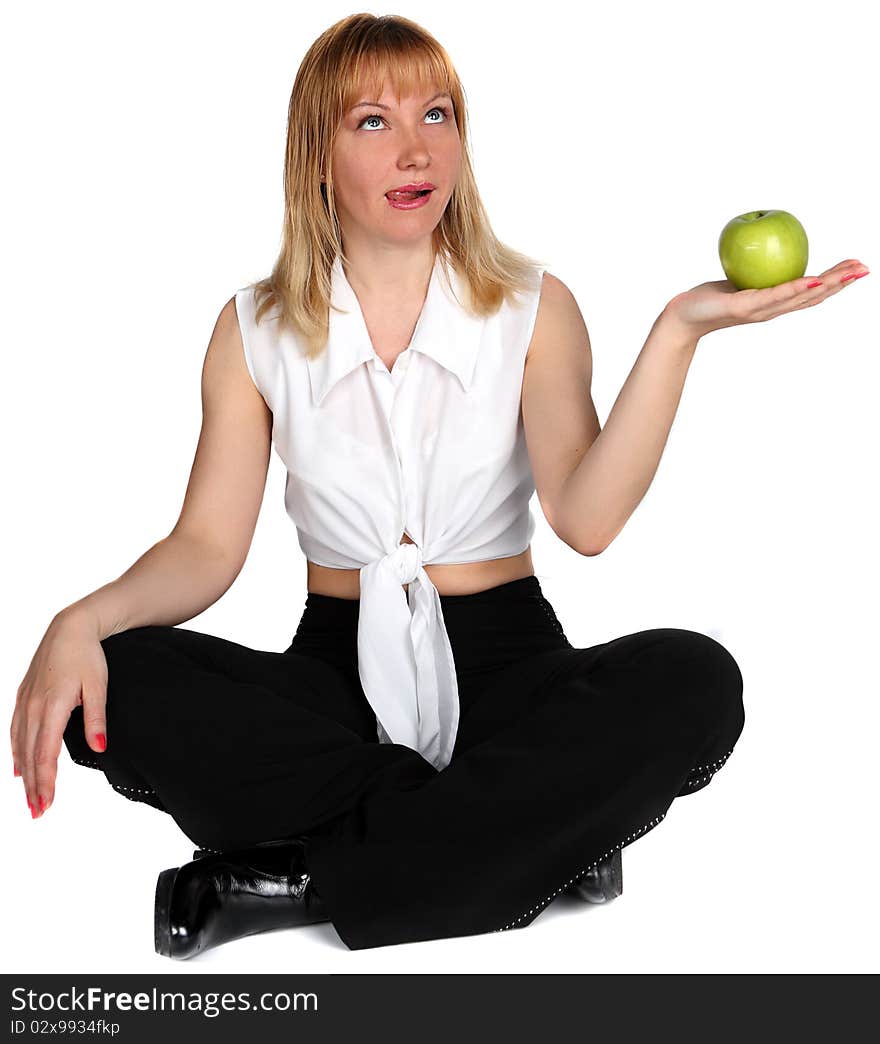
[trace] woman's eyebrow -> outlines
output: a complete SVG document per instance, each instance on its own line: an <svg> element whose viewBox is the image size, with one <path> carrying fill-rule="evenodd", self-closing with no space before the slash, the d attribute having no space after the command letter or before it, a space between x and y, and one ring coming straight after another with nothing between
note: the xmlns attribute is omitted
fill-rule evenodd
<svg viewBox="0 0 880 1044"><path fill-rule="evenodd" d="M377 107L388 110L390 107L381 103L373 101L362 101L351 107L350 112L359 107L366 106ZM447 92L439 92L422 104L426 106L435 100L441 97L447 97L451 99L451 95Z"/></svg>

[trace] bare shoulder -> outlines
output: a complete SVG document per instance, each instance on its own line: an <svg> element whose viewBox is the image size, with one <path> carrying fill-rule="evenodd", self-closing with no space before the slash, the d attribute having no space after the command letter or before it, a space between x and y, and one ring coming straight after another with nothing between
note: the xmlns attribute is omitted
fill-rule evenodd
<svg viewBox="0 0 880 1044"><path fill-rule="evenodd" d="M214 386L221 385L225 396L239 394L255 401L254 396L262 398L255 386L250 373L235 299L233 295L222 307L217 317L207 350L203 375L206 382Z"/></svg>
<svg viewBox="0 0 880 1044"><path fill-rule="evenodd" d="M222 307L216 319L209 347L216 354L225 356L230 359L242 355L243 350L241 333L235 297L233 295Z"/></svg>
<svg viewBox="0 0 880 1044"><path fill-rule="evenodd" d="M552 307L566 307L577 306L574 295L565 282L549 271L545 270L543 274L541 293L541 304L547 303Z"/></svg>
<svg viewBox="0 0 880 1044"><path fill-rule="evenodd" d="M582 366L591 364L591 349L587 327L575 296L566 283L551 272L544 271L538 308L531 340L527 353L526 364L551 354L557 357L560 352L574 353Z"/></svg>
<svg viewBox="0 0 880 1044"><path fill-rule="evenodd" d="M559 278L548 270L545 270L543 274L541 293L542 301L558 302L567 298L573 300L573 296L567 285Z"/></svg>

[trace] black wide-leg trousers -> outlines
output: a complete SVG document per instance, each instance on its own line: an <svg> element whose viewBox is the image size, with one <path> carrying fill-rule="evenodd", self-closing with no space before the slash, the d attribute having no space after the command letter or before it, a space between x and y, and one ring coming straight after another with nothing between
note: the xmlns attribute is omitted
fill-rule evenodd
<svg viewBox="0 0 880 1044"><path fill-rule="evenodd" d="M452 761L440 772L408 746L378 743L375 719L356 672L358 601L310 593L292 645L284 652L262 651L183 627L145 626L120 632L101 641L108 665L107 750L96 754L84 741L82 707L73 709L64 742L74 762L102 770L117 792L170 814L187 837L200 847L221 851L306 834L306 867L340 938L352 949L525 927L558 895L599 861L658 825L675 798L702 789L730 755L744 725L742 674L730 651L710 636L686 629L660 628L637 632L585 649L572 647L536 577L531 575L472 595L440 596L458 674L461 719Z"/></svg>

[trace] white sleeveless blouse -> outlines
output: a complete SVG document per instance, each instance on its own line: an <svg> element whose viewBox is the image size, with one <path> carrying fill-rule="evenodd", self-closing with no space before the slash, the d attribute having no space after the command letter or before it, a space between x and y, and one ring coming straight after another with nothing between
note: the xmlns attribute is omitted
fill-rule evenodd
<svg viewBox="0 0 880 1044"><path fill-rule="evenodd" d="M287 469L285 504L307 559L331 568L360 568L360 595L357 642L359 674L364 693L376 715L378 740L409 745L440 771L450 762L457 733L459 710L456 670L438 593L422 565L468 563L517 555L529 546L536 525L528 503L535 489L522 423L521 394L524 364L537 312L543 269L535 268L532 287L487 319L470 317L458 302L467 300L465 282L438 254L412 341L389 371L372 346L360 305L337 256L333 269L328 342L320 358L308 360L293 333L279 330L276 312L268 312L257 327L253 284L237 290L235 300L247 365L253 380L273 414L272 441ZM404 530L415 543L400 543Z"/></svg>

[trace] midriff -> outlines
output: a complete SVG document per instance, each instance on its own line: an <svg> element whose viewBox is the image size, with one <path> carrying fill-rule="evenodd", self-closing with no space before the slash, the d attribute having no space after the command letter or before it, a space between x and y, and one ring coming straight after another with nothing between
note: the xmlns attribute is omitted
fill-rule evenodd
<svg viewBox="0 0 880 1044"><path fill-rule="evenodd" d="M425 571L441 595L455 595L475 593L534 574L530 545L519 555L478 562L459 564L425 564ZM321 566L307 560L307 591L345 599L360 599L360 578L358 569L339 569ZM407 533L400 543L414 543ZM402 584L404 590L408 590L408 584Z"/></svg>

